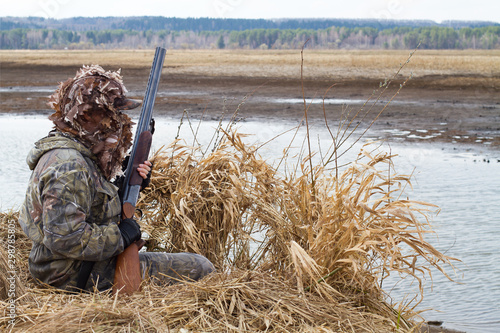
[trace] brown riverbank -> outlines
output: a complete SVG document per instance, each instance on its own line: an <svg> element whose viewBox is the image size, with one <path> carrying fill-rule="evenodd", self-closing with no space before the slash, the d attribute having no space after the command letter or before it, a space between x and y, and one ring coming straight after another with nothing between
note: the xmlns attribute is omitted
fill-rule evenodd
<svg viewBox="0 0 500 333"><path fill-rule="evenodd" d="M179 117L185 109L193 117L218 117L225 109L232 114L244 100L239 110L239 117L249 119L283 119L299 122L304 114L303 96L316 102L308 107L308 119L323 123L325 116L330 125L348 117L355 124L360 121L360 128L366 128L383 109L372 129L382 137L411 142L433 141L479 145L495 149L500 148L500 51L417 51L400 71L399 65L407 60L408 52L370 51L334 52L318 51L304 52L301 81L301 51L175 51L167 53L160 92L157 98L155 113ZM142 97L148 77L152 51L2 51L2 73L0 85L3 89L1 107L3 113L50 112L45 105L46 97L57 82L72 76L82 63L99 63L107 69L122 68L125 83L134 97ZM43 87L42 91L15 91L16 87ZM340 99L353 101L347 110L345 105L328 103ZM387 79L391 81L387 88L380 85ZM364 110L353 120L353 116L360 109ZM392 103L384 109L384 105L393 98ZM364 106L358 102L371 100ZM324 97L327 102L324 107L321 102ZM404 88L396 94L402 83ZM368 109L370 113L362 118Z"/></svg>

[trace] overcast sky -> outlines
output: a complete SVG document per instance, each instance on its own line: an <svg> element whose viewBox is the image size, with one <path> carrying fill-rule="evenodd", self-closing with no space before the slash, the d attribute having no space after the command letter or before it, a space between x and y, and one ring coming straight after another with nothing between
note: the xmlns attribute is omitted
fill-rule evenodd
<svg viewBox="0 0 500 333"><path fill-rule="evenodd" d="M366 18L389 19L427 19L439 22L446 20L475 20L500 22L500 0L494 0L124 0L118 1L86 0L0 0L1 8L0 16L38 16L56 18L63 18L79 16L140 16L145 15L175 17L259 18Z"/></svg>

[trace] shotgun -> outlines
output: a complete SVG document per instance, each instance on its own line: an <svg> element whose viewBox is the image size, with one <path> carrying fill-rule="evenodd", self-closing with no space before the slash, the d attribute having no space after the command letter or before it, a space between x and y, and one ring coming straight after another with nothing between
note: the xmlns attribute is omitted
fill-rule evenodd
<svg viewBox="0 0 500 333"><path fill-rule="evenodd" d="M137 171L137 166L147 160L150 151L152 139L152 133L154 129L153 110L156 95L158 87L166 51L163 47L157 47L154 58L138 123L134 140L126 170L121 193L121 201L122 207L121 220L134 217L136 205L141 187L143 179ZM117 258L114 281L113 292L119 292L129 294L139 290L142 279L140 272L139 256L138 251L145 244L144 240L139 240L125 249Z"/></svg>

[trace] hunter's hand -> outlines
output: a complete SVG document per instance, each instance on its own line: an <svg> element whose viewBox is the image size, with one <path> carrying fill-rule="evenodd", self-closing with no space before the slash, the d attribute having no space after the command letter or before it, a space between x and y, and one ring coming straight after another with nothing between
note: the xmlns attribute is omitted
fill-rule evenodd
<svg viewBox="0 0 500 333"><path fill-rule="evenodd" d="M144 163L140 164L139 165L137 169L137 170L143 179L147 179L148 177L148 175L151 171L152 163L149 161L144 161Z"/></svg>
<svg viewBox="0 0 500 333"><path fill-rule="evenodd" d="M124 248L126 248L132 243L141 239L141 232L140 227L137 222L133 219L125 219L120 222L119 227L118 225L124 244Z"/></svg>

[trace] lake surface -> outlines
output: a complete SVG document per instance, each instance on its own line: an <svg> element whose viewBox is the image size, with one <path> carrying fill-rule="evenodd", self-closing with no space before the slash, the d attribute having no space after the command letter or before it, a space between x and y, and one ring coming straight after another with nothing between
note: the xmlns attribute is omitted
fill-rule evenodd
<svg viewBox="0 0 500 333"><path fill-rule="evenodd" d="M456 265L458 271L446 270L457 282L450 282L441 274L434 271L434 288L426 287L423 301L417 309L437 308L422 315L428 320L444 321L444 326L471 333L480 332L500 332L500 152L489 150L482 146L470 147L425 142L408 144L398 142L383 145L382 149L400 155L393 160L397 172L403 174L414 173L413 190L407 191L410 199L429 202L440 206L441 212L432 219L437 236L428 239L440 251L463 261ZM24 159L34 142L48 133L52 126L45 116L24 116L0 115L0 184L0 209L4 211L12 208L17 209L22 202L30 173ZM252 134L246 142L267 142L295 125L284 122L247 121L237 124L240 133ZM178 134L179 120L170 118L156 118L156 131L153 141L153 149L169 144ZM283 150L291 141L294 131L290 131L272 141L261 149L261 155L270 160L281 156ZM198 139L202 145L209 143L219 122L205 119L198 130ZM190 125L185 121L178 137L186 139L188 144L193 144L192 133L197 131L197 121ZM314 126L311 137L324 144L329 141L329 135L325 129ZM397 285L390 294L397 300L413 286ZM359 149L360 143L342 158L341 162L353 161ZM300 147L306 129L301 129L294 146ZM384 290L393 281L384 281Z"/></svg>

